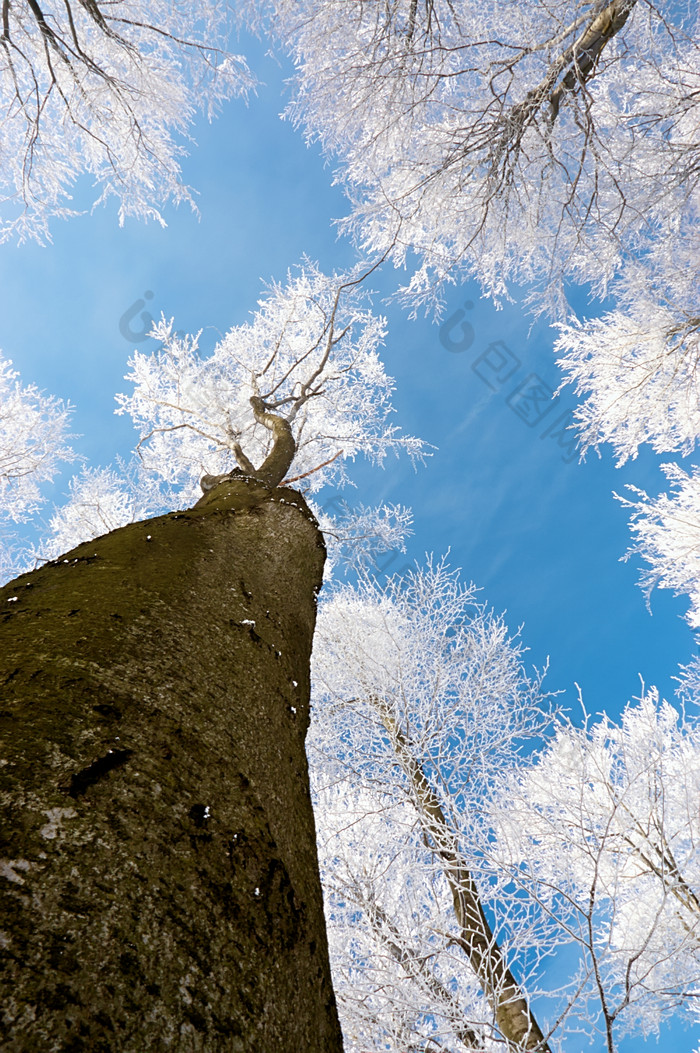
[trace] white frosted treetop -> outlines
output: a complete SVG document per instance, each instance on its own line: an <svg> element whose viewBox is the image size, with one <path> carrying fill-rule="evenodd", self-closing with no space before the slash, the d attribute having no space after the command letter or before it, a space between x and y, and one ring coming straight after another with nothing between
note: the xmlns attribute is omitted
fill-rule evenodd
<svg viewBox="0 0 700 1053"><path fill-rule="evenodd" d="M362 454L381 464L387 453L405 450L412 456L423 456L423 444L388 423L393 385L377 354L385 333L385 321L371 313L365 293L357 287L361 273L326 276L308 261L284 285L272 284L251 321L232 328L207 358L199 354L197 337L177 337L172 322L161 321L151 334L162 341L162 349L148 356L135 351L130 361L134 394L118 396L121 412L130 412L141 435L140 452L146 465L170 483L191 481L203 474L229 473L238 463L247 474L260 468L276 446L276 423L281 422L293 441L293 457L287 477L290 482L304 475L306 488L313 492L331 482L339 486L347 481L346 461Z"/></svg>

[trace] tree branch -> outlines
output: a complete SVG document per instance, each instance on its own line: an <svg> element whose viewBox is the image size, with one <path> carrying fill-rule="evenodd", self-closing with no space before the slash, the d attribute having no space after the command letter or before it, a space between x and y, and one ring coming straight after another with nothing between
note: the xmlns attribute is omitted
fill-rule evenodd
<svg viewBox="0 0 700 1053"><path fill-rule="evenodd" d="M451 1017L462 1016L462 1011L453 994L427 966L425 958L414 949L404 945L401 934L383 909L373 898L370 903L363 901L362 905L366 911L373 929L379 938L409 978L416 980L424 985L436 1001L444 1005ZM471 1050L480 1050L484 1048L483 1038L467 1024L461 1024L454 1020L456 1036Z"/></svg>
<svg viewBox="0 0 700 1053"><path fill-rule="evenodd" d="M255 472L255 477L273 488L279 485L291 466L294 457L296 453L296 444L291 427L288 421L281 417L268 411L262 398L255 395L250 398L250 402L256 421L272 432L274 441L272 449L263 463Z"/></svg>
<svg viewBox="0 0 700 1053"><path fill-rule="evenodd" d="M332 457L318 465L312 469L304 473L288 479L284 479L284 485L288 485L292 483L296 482L305 478L336 460L340 456L345 452L341 449L336 452Z"/></svg>
<svg viewBox="0 0 700 1053"><path fill-rule="evenodd" d="M577 86L585 83L594 71L604 47L624 26L637 0L612 0L609 4L596 16L565 54L570 62L571 67L561 83L550 95L550 123L554 122L558 114L562 96L566 92L574 92Z"/></svg>
<svg viewBox="0 0 700 1053"><path fill-rule="evenodd" d="M450 827L438 798L430 785L420 764L411 751L409 742L397 725L387 705L381 699L373 698L390 738L393 748L408 779L417 804L424 831L443 864L443 871L450 887L460 936L457 941L466 954L494 1011L497 1026L508 1041L517 1043L521 1049L549 1053L549 1046L530 1009L526 998L506 963L494 934L485 915L475 881L460 852L456 837Z"/></svg>

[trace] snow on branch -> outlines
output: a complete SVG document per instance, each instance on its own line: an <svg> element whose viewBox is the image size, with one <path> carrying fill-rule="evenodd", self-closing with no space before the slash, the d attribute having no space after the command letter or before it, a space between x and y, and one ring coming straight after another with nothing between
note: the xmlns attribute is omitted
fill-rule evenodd
<svg viewBox="0 0 700 1053"><path fill-rule="evenodd" d="M55 509L49 523L49 534L31 551L34 563L55 559L82 542L100 536L125 525L169 510L175 505L174 495L165 487L159 486L152 473L146 471L137 457L128 464L118 458L116 468L85 468L69 482L68 502Z"/></svg>
<svg viewBox="0 0 700 1053"><path fill-rule="evenodd" d="M351 569L359 573L371 571L382 554L393 551L406 552L406 540L413 532L411 526L413 519L411 510L403 506L386 504L376 507L367 507L361 504L351 508L347 502L337 497L319 508L313 500L310 505L318 521L326 542L327 558L324 576L330 578L339 564L347 570Z"/></svg>
<svg viewBox="0 0 700 1053"><path fill-rule="evenodd" d="M195 5L183 0L34 0L11 3L4 0L0 33L0 100L0 153L4 160L0 180L0 243L10 238L48 240L50 219L74 214L69 206L71 188L79 176L86 172L101 189L97 204L113 195L118 199L120 223L129 216L164 222L159 211L167 201L194 203L191 192L181 181L179 162L184 150L177 137L184 137L199 109L211 119L223 101L248 90L255 84L243 58L227 51L233 21L231 4L206 0Z"/></svg>
<svg viewBox="0 0 700 1053"><path fill-rule="evenodd" d="M42 503L41 484L51 480L58 469L59 461L71 461L75 455L67 443L67 430L70 407L58 399L41 393L34 385L22 386L11 362L0 357L0 491L1 517L17 522L28 518Z"/></svg>
<svg viewBox="0 0 700 1053"><path fill-rule="evenodd" d="M670 463L661 466L671 486L671 493L652 498L644 491L633 486L627 488L637 496L633 501L615 494L625 507L632 509L630 526L635 540L626 558L636 553L648 562L649 568L641 574L641 584L649 601L651 591L655 586L672 589L675 595L687 594L692 604L686 616L688 623L695 629L700 628L700 469L694 467L689 475L678 465Z"/></svg>
<svg viewBox="0 0 700 1053"><path fill-rule="evenodd" d="M686 718L651 689L626 707L618 724L604 716L595 722L586 718L583 728L562 722L552 743L531 763L503 776L491 804L491 818L498 835L490 849L501 895L515 905L520 898L521 924L529 919L551 943L569 947L568 961L579 955L579 991L571 1022L578 1016L589 1035L594 1022L608 1038L607 1049L613 1050L616 1034L633 1030L644 1036L657 1032L667 1013L680 1010L687 1017L698 1019L697 993L700 982L700 812L700 728L696 719Z"/></svg>
<svg viewBox="0 0 700 1053"><path fill-rule="evenodd" d="M619 464L636 457L641 444L648 443L656 452L691 452L700 436L700 272L697 259L697 235L686 240L672 235L659 241L652 256L628 262L623 276L614 286L619 306L601 317L582 322L574 318L560 326L555 349L568 380L584 398L576 413L583 446L596 448L605 441L613 445Z"/></svg>
<svg viewBox="0 0 700 1053"><path fill-rule="evenodd" d="M411 267L404 293L410 304L439 302L439 285L475 276L489 296L504 298L515 281L529 285L536 306L561 316L566 307L565 282L587 283L603 295L625 256L645 249L673 216L679 230L697 230L699 78L700 68L696 12L682 4L628 0L573 0L553 5L542 0L523 0L507 5L476 0L393 0L385 5L334 0L246 0L242 5L262 31L276 38L296 62L295 93L287 113L339 163L339 176L352 206L344 225L368 254L389 252L397 265Z"/></svg>
<svg viewBox="0 0 700 1053"><path fill-rule="evenodd" d="M385 321L372 313L367 295L359 284L366 275L359 269L346 274L326 276L308 260L284 284L272 283L251 322L232 328L207 358L200 355L197 336L181 338L174 333L174 323L161 320L151 334L163 343L162 349L148 356L136 351L130 362L134 394L118 396L119 412L129 412L140 432L139 451L145 465L170 483L187 483L205 474L202 484L206 490L236 468L276 486L287 476L304 480L304 488L312 493L329 484L341 486L348 481L346 463L360 454L381 465L388 453L406 452L413 458L423 459L427 450L420 440L402 434L389 421L393 383L385 372L377 351L385 335Z"/></svg>
<svg viewBox="0 0 700 1053"><path fill-rule="evenodd" d="M356 586L336 585L320 604L312 663L312 725L307 743L316 803L319 851L325 893L332 964L347 1050L427 1048L433 1043L444 1049L492 1049L506 1036L514 1048L546 1048L518 983L480 904L489 900L489 879L481 883L484 805L497 771L512 767L522 746L545 731L552 712L541 691L541 677L527 678L518 642L508 636L505 624L477 600L475 587L462 584L443 559L382 586L365 574Z"/></svg>

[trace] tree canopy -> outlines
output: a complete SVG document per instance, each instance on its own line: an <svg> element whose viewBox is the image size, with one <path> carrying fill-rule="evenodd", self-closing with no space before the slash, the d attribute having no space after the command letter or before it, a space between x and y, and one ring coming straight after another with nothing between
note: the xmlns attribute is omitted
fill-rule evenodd
<svg viewBox="0 0 700 1053"><path fill-rule="evenodd" d="M98 203L114 196L118 200L120 223L128 216L163 221L160 209L169 201L194 203L191 191L181 181L179 160L183 153L182 141L199 109L212 117L223 101L254 86L244 59L227 50L232 23L232 5L206 0L195 7L180 0L118 0L108 3L103 0L3 0L0 63L0 97L3 101L0 137L3 166L0 178L0 240L49 239L51 220L71 215L71 189L82 174L92 177L99 188Z"/></svg>
<svg viewBox="0 0 700 1053"><path fill-rule="evenodd" d="M534 283L545 306L559 312L564 304L564 280L587 282L603 294L629 253L652 250L664 238L693 228L697 201L696 81L700 59L693 11L674 3L638 3L634 0L571 0L555 7L537 0L505 4L472 0L406 0L348 5L336 0L250 0L250 16L293 54L298 70L289 114L339 162L338 178L346 188L353 208L346 222L366 251L388 252L402 264L410 251L419 257L405 292L418 300L434 296L436 283L470 274L477 278L490 295L503 296L512 280Z"/></svg>

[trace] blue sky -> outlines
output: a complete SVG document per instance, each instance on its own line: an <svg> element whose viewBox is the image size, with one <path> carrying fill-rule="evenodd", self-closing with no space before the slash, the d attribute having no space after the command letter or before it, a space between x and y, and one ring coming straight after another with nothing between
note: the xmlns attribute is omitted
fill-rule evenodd
<svg viewBox="0 0 700 1053"><path fill-rule="evenodd" d="M539 667L550 657L549 688L564 690L564 700L576 707L575 683L581 686L587 711L616 713L640 691L640 678L671 698L678 666L696 654L695 639L683 619L685 600L656 591L650 616L637 584L639 563L620 561L630 542L626 512L610 495L631 482L655 494L664 487L658 457L645 453L623 469L615 469L610 453L571 461L548 427L574 406L573 393L566 393L539 423L522 418L528 405L521 398L536 384L559 385L552 353L553 332L544 324L536 324L515 304L498 311L471 285L451 289L444 317L455 323L442 328L429 319L412 320L398 307L383 308L390 322L384 362L396 381L396 423L438 447L426 467L414 472L409 462L388 462L384 471L357 465L358 499L367 505L385 500L412 506L416 524L408 555L383 560L379 569L392 574L426 553L451 551L450 562L483 589L482 595L522 636L531 662ZM256 45L245 43L254 70L265 83L247 105L234 101L214 124L199 123L184 176L199 192L200 219L185 209L167 211L168 229L129 222L120 230L114 204L55 227L53 245L0 246L0 282L4 293L0 325L0 347L28 381L75 404L74 430L83 436L74 444L92 465L108 465L118 452L128 457L136 439L128 418L114 416L114 392L127 389L123 379L130 350L154 345L137 338L141 310L175 317L177 329L203 330L204 350L232 325L245 320L261 292L261 279L281 278L305 253L326 269L340 268L354 260L351 245L337 239L331 220L345 214L345 199L331 186L332 170L289 124L279 120L283 74ZM661 1050L692 1050L698 1039L682 1031L650 1045ZM398 276L388 269L373 282L380 296L392 292ZM90 202L89 187L78 187L76 203ZM473 328L473 339L460 342L463 321ZM642 1047L637 1040L620 1047L626 1053Z"/></svg>

